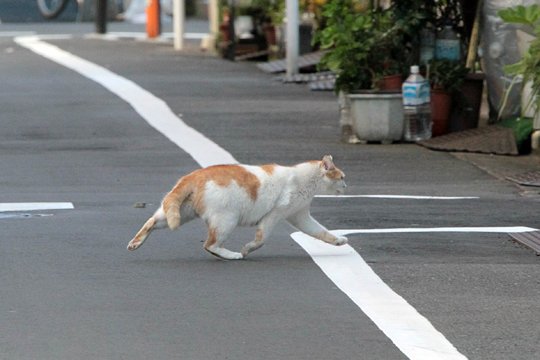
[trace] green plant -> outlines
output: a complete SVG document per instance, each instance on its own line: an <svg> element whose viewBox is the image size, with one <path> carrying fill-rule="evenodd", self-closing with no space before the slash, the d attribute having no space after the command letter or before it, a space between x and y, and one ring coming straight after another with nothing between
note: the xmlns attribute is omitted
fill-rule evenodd
<svg viewBox="0 0 540 360"><path fill-rule="evenodd" d="M437 0L400 0L398 1L393 1L392 6L395 21L399 27L412 38L418 35L421 29L425 28L429 23L434 27L436 27L438 23L438 18L439 16L437 4L438 4Z"/></svg>
<svg viewBox="0 0 540 360"><path fill-rule="evenodd" d="M461 85L469 71L461 62L459 62L448 60L432 60L429 64L427 71L427 75L431 85L435 89L441 89L450 92L457 90Z"/></svg>
<svg viewBox="0 0 540 360"><path fill-rule="evenodd" d="M259 9L260 9L261 14L264 14L264 18L268 21L275 25L279 26L283 21L285 14L285 0L251 0L250 5Z"/></svg>
<svg viewBox="0 0 540 360"><path fill-rule="evenodd" d="M325 67L335 72L337 76L335 88L337 92L341 91L350 92L361 89L371 89L376 88L378 81L382 76L401 71L405 66L407 49L403 43L403 32L401 26L394 21L392 8L381 8L376 6L367 9L357 0L331 0L325 5L322 15L326 26L315 34L315 39L326 52L321 61L320 67Z"/></svg>
<svg viewBox="0 0 540 360"><path fill-rule="evenodd" d="M530 27L536 36L536 37L530 44L528 51L519 62L505 67L505 71L510 75L522 75L524 84L530 81L532 84L532 93L531 102L535 104L535 113L540 114L540 5L531 5L529 6L519 6L499 11L499 16L506 22L510 23L521 24ZM531 104L526 105L531 107Z"/></svg>

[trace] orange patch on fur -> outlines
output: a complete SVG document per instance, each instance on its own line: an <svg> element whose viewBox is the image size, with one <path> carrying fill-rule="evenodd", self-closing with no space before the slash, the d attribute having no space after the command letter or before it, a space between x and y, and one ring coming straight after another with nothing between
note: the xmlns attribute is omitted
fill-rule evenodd
<svg viewBox="0 0 540 360"><path fill-rule="evenodd" d="M238 165L216 165L195 171L181 179L180 182L186 182L194 185L194 191L192 200L195 209L199 211L204 209L203 199L204 191L206 184L211 181L220 186L227 187L234 181L236 184L244 189L253 201L257 199L260 182L256 176L244 168Z"/></svg>
<svg viewBox="0 0 540 360"><path fill-rule="evenodd" d="M339 180L343 178L345 176L343 172L337 168L336 168L327 172L326 175L329 178L335 180Z"/></svg>
<svg viewBox="0 0 540 360"><path fill-rule="evenodd" d="M262 230L261 229L257 229L255 238L256 242L260 242L264 240L264 234Z"/></svg>
<svg viewBox="0 0 540 360"><path fill-rule="evenodd" d="M326 242L333 243L335 242L337 238L332 234L328 232L322 232L318 234L314 237L316 238Z"/></svg>
<svg viewBox="0 0 540 360"><path fill-rule="evenodd" d="M217 240L217 234L216 229L212 228L209 228L208 231L208 237L204 244L204 247L207 248L211 247L211 246L216 244Z"/></svg>
<svg viewBox="0 0 540 360"><path fill-rule="evenodd" d="M275 164L266 164L261 166L262 170L266 172L268 175L272 175L274 172L277 165Z"/></svg>

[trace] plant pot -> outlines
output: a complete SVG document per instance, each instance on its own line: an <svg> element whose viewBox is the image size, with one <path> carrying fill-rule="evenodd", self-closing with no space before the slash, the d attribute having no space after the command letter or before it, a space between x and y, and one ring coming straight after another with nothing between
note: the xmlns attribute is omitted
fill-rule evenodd
<svg viewBox="0 0 540 360"><path fill-rule="evenodd" d="M263 30L268 47L275 46L277 45L277 41L276 30L275 26L272 24L266 24L263 26Z"/></svg>
<svg viewBox="0 0 540 360"><path fill-rule="evenodd" d="M377 85L380 90L395 91L401 91L401 89L403 82L403 76L400 74L396 74L394 75L384 76L383 78L378 81Z"/></svg>
<svg viewBox="0 0 540 360"><path fill-rule="evenodd" d="M451 107L451 95L447 92L443 90L439 89L432 89L431 96L431 114L433 123L432 132L432 136L434 137L446 134L448 133L449 125L449 119Z"/></svg>
<svg viewBox="0 0 540 360"><path fill-rule="evenodd" d="M401 92L367 92L363 93L348 94L350 103L353 128L359 140L364 143L369 141L386 143L390 143L401 140L403 132L403 109Z"/></svg>
<svg viewBox="0 0 540 360"><path fill-rule="evenodd" d="M483 73L475 73L467 75L458 92L452 95L452 106L450 118L449 131L454 132L461 131L478 127L478 123L479 119L482 100L483 86L485 77Z"/></svg>

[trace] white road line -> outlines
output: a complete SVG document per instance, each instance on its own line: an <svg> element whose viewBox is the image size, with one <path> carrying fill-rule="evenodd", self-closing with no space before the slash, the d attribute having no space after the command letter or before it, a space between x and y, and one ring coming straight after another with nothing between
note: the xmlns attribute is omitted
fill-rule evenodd
<svg viewBox="0 0 540 360"><path fill-rule="evenodd" d="M68 68L98 83L130 104L135 110L142 117L154 128L193 157L195 161L204 167L217 164L238 163L232 155L202 134L187 125L178 117L172 111L165 102L131 81L116 74L103 67L83 59L50 44L44 42L37 36L29 36L27 37L18 37L14 39L16 43L42 56Z"/></svg>
<svg viewBox="0 0 540 360"><path fill-rule="evenodd" d="M480 198L476 196L432 196L410 195L379 195L375 194L373 195L317 195L314 197L321 198L366 198L389 199L405 199L428 200L459 200L476 199Z"/></svg>
<svg viewBox="0 0 540 360"><path fill-rule="evenodd" d="M35 33L35 31L0 31L0 37L10 37L25 36L34 35Z"/></svg>
<svg viewBox="0 0 540 360"><path fill-rule="evenodd" d="M338 288L350 298L410 360L462 360L466 359L432 324L404 299L383 282L356 251L351 246L347 245L336 247L317 240L301 232L296 232L290 235L312 258L313 260Z"/></svg>
<svg viewBox="0 0 540 360"><path fill-rule="evenodd" d="M47 210L57 210L74 209L74 205L70 202L38 202L34 203L0 203L0 212L9 212L24 211Z"/></svg>
<svg viewBox="0 0 540 360"><path fill-rule="evenodd" d="M355 234L372 234L395 233L442 233L440 232L449 233L519 233L537 231L537 229L520 226L512 226L508 227L444 227L422 228L395 228L373 229L335 230L333 232L340 235Z"/></svg>
<svg viewBox="0 0 540 360"><path fill-rule="evenodd" d="M347 245L336 247L317 240L301 232L296 232L290 235L311 257L332 282L354 302L392 341L410 360L461 360L466 359L432 324L404 299L383 282L356 251L351 246ZM394 233L445 232L461 232L512 233L538 231L537 229L526 227L441 227L437 228L408 228L336 230L331 232L338 235Z"/></svg>
<svg viewBox="0 0 540 360"><path fill-rule="evenodd" d="M166 32L161 34L157 39L150 39L146 33L142 32L130 32L112 31L105 34L88 34L83 37L85 38L92 39L113 40L117 40L125 38L127 39L142 40L173 40L174 34L170 32ZM186 32L184 34L184 38L190 40L201 40L205 38L210 35L207 33L200 33Z"/></svg>
<svg viewBox="0 0 540 360"><path fill-rule="evenodd" d="M201 33L188 32L184 33L184 39L197 40L201 40L209 36L209 33ZM171 40L174 36L175 35L171 32L167 32L162 34L162 37L169 39L170 38Z"/></svg>
<svg viewBox="0 0 540 360"><path fill-rule="evenodd" d="M373 271L353 248L348 245L341 247L335 247L313 239L302 233L295 233L291 235L309 254L326 275L359 306L396 345L408 357L413 360L452 359L466 360L445 337L432 326L428 320L421 315L400 296L391 290ZM41 42L38 37L20 37L15 39L17 43L45 57L71 69L90 79L99 83L127 102L148 122L164 135L188 153L202 166L221 163L237 163L232 155L195 130L189 127L176 117L162 100L130 81L117 75L102 67L75 56L52 45ZM369 230L338 230L343 234L361 233ZM512 227L513 232L526 229L519 227ZM464 231L471 231L478 228L458 228ZM442 230L447 231L452 228L431 228ZM403 232L413 230L393 229ZM427 231L427 229L415 229L415 231ZM493 230L503 228L488 228Z"/></svg>

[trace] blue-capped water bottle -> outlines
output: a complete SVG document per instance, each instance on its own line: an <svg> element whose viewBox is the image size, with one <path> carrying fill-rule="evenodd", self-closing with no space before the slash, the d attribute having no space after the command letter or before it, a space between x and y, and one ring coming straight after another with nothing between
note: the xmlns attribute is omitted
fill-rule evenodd
<svg viewBox="0 0 540 360"><path fill-rule="evenodd" d="M412 65L410 71L410 75L403 84L402 88L404 111L404 141L414 142L424 140L431 138L432 133L431 131L432 125L430 101L430 89L429 82L420 75L418 65Z"/></svg>

